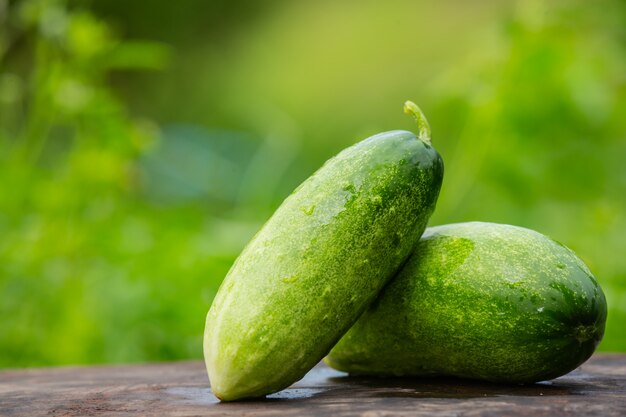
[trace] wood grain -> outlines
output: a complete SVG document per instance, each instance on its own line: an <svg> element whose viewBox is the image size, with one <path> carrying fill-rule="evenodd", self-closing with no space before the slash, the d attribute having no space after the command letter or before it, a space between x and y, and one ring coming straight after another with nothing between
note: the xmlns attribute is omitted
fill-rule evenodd
<svg viewBox="0 0 626 417"><path fill-rule="evenodd" d="M222 404L211 394L203 363L198 361L143 365L50 368L0 371L0 416L141 416L145 415L178 416L349 416L376 417L399 416L569 416L626 416L626 355L595 355L578 370L552 381L528 386L507 386L448 379L416 379L351 377L319 364L303 379L288 389L262 400Z"/></svg>

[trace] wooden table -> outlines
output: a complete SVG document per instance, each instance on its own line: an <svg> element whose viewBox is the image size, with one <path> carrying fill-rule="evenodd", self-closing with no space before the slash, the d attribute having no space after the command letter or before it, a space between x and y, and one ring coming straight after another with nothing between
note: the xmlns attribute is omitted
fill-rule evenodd
<svg viewBox="0 0 626 417"><path fill-rule="evenodd" d="M446 379L384 379L351 377L319 364L305 378L288 389L261 400L233 403L221 403L211 394L203 363L198 361L158 364L121 366L72 367L0 371L0 416L228 416L441 416L626 416L626 355L599 354L570 374L552 381L528 386L506 386Z"/></svg>

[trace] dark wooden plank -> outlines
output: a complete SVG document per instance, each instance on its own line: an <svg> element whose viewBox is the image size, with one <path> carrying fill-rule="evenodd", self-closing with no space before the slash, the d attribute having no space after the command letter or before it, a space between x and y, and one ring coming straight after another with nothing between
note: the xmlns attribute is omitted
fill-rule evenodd
<svg viewBox="0 0 626 417"><path fill-rule="evenodd" d="M185 362L147 365L57 368L0 371L0 416L132 416L149 415L172 416L351 416L375 417L400 416L589 416L626 416L626 355L603 355L595 356L578 370L552 381L528 386L506 386L445 379L385 379L350 377L319 364L304 379L288 389L262 400L234 403L220 403L210 392L203 362Z"/></svg>

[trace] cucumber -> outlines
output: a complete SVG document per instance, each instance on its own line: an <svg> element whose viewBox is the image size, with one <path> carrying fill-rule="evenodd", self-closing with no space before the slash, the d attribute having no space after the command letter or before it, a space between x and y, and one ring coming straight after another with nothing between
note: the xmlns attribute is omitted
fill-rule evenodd
<svg viewBox="0 0 626 417"><path fill-rule="evenodd" d="M373 136L339 153L297 188L282 204L241 253L224 280L207 315L204 342L204 355L213 393L224 401L261 396L283 389L299 379L325 356L339 339L351 326L408 257L423 232L435 206L443 176L443 161L429 141L430 130L424 117L414 103L406 102L405 111L415 116L419 126L419 138L409 131L390 131Z"/></svg>
<svg viewBox="0 0 626 417"><path fill-rule="evenodd" d="M587 267L571 250L543 235L528 229L500 224L473 222L428 228L405 266L383 291L379 297L334 348L325 360L329 365L339 370L357 374L426 376L431 375L451 376L498 382L527 383L555 378L572 370L589 358L603 336L607 312L605 297L597 281Z"/></svg>

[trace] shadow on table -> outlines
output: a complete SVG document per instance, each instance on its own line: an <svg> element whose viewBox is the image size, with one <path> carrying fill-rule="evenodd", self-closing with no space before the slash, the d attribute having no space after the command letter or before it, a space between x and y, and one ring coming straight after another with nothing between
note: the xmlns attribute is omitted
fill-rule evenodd
<svg viewBox="0 0 626 417"><path fill-rule="evenodd" d="M359 399L394 398L464 399L510 396L515 397L528 397L584 395L586 384L571 378L523 385L511 384L492 383L455 378L442 377L419 378L354 376L338 373L332 376L309 377L292 387L266 397L263 401L276 401L312 399L348 399L353 402Z"/></svg>
<svg viewBox="0 0 626 417"><path fill-rule="evenodd" d="M169 392L196 402L219 404L286 403L329 401L334 402L354 402L388 398L403 399L466 399L504 397L531 397L584 395L598 387L594 388L585 382L587 375L578 371L556 380L524 385L493 383L446 377L413 378L407 377L387 377L355 376L336 371L326 367L316 367L300 381L288 388L262 398L239 401L231 403L222 403L207 389L191 393L187 388L179 392Z"/></svg>
<svg viewBox="0 0 626 417"><path fill-rule="evenodd" d="M549 381L526 385L493 383L446 377L412 378L390 377L375 377L353 376L347 376L328 378L333 386L333 393L340 395L347 395L359 397L398 398L423 398L464 399L486 397L511 396L553 396L576 395L579 387L575 384Z"/></svg>

